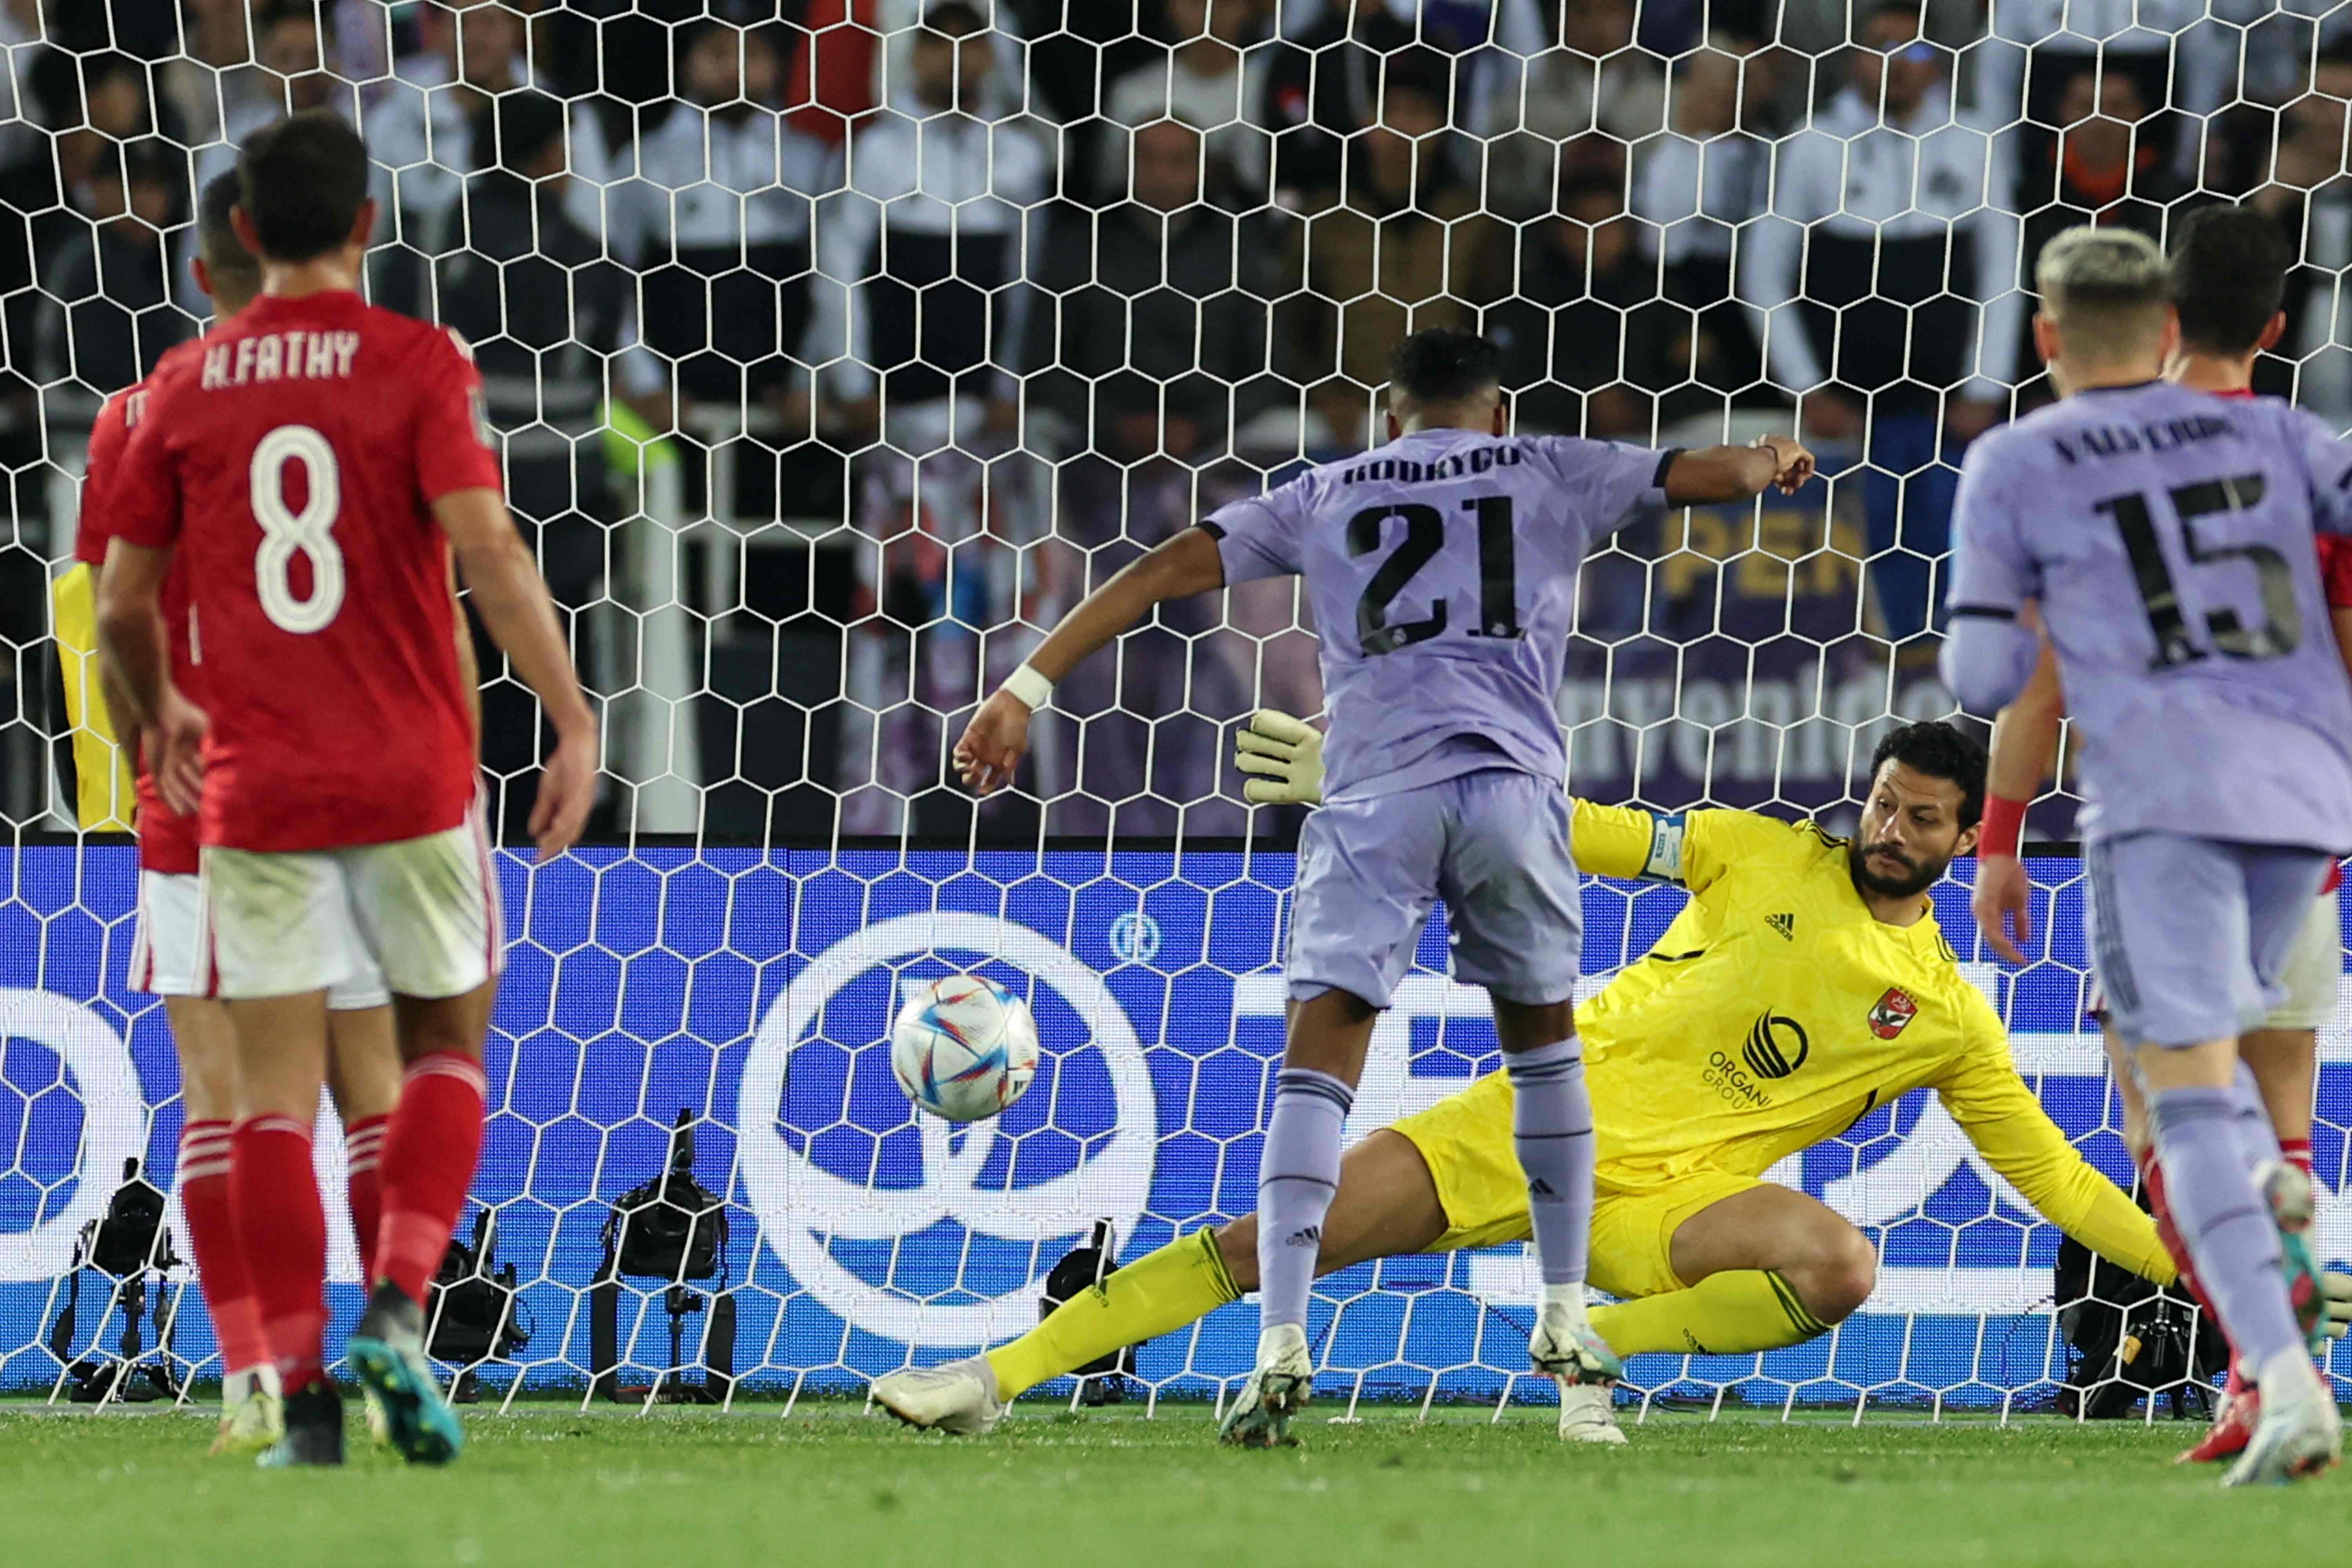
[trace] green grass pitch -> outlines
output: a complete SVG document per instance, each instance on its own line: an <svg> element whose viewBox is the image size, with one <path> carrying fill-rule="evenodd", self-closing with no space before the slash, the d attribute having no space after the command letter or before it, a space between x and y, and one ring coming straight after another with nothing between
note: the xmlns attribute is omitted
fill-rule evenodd
<svg viewBox="0 0 2352 1568"><path fill-rule="evenodd" d="M354 1421L353 1465L341 1473L271 1474L204 1454L209 1426L190 1415L53 1413L0 1407L1 1558L23 1564L714 1564L1138 1565L1441 1562L1454 1568L1545 1563L1727 1565L2131 1563L2330 1560L2342 1549L2349 1489L2342 1476L2289 1489L2222 1493L2214 1472L2170 1467L2187 1426L1919 1420L1874 1415L1864 1424L1657 1415L1620 1451L1561 1446L1546 1412L1442 1413L1424 1424L1385 1411L1340 1426L1311 1415L1302 1449L1268 1454L1221 1451L1204 1408L1172 1405L1155 1419L1032 1407L984 1441L915 1434L843 1405L709 1415L535 1409L469 1415L470 1450L447 1471L414 1470L366 1448Z"/></svg>

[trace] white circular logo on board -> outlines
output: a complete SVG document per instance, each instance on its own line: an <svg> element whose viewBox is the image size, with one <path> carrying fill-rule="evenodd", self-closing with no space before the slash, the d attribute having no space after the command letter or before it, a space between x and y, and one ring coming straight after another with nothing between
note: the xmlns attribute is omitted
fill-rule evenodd
<svg viewBox="0 0 2352 1568"><path fill-rule="evenodd" d="M1108 930L1108 943L1113 955L1123 963L1150 964L1160 950L1161 935L1158 923L1150 914L1140 911L1123 912L1113 920Z"/></svg>
<svg viewBox="0 0 2352 1568"><path fill-rule="evenodd" d="M1147 1206L1157 1134L1156 1106L1142 1047L1127 1016L1093 969L1051 941L1014 922L971 912L923 912L885 920L841 939L788 984L762 1020L743 1070L737 1110L743 1184L765 1240L811 1297L854 1327L912 1345L970 1347L1034 1323L1040 1280L1055 1258L1040 1257L1033 1275L1013 1289L975 1300L961 1279L941 1280L940 1293L963 1299L937 1301L865 1279L832 1256L832 1241L891 1241L950 1220L978 1235L1016 1242L1041 1242L1082 1232L1096 1216L1108 1216L1125 1235ZM1101 1052L1112 1089L1117 1125L1074 1170L1031 1185L980 1184L982 1170L1005 1135L994 1121L971 1126L956 1147L948 1122L920 1115L921 1181L913 1188L883 1188L829 1171L789 1144L778 1122L792 1056L838 991L868 971L946 950L984 953L1026 972L1041 988L1057 992L1084 1023L1087 1048ZM871 1041L886 1039L892 1008L875 1018ZM863 1038L832 1041L835 1047L865 1046Z"/></svg>

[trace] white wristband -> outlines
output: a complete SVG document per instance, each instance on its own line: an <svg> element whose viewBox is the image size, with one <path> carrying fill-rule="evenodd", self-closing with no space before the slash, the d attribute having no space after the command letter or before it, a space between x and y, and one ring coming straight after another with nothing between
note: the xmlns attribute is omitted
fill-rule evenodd
<svg viewBox="0 0 2352 1568"><path fill-rule="evenodd" d="M1024 663L1005 679L1001 689L1034 711L1044 710L1050 700L1055 684L1030 664Z"/></svg>

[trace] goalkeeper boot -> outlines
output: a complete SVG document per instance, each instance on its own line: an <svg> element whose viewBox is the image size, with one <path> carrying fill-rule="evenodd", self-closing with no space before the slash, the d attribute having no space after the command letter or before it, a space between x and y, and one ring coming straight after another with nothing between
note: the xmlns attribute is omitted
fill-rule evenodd
<svg viewBox="0 0 2352 1568"><path fill-rule="evenodd" d="M365 1388L381 1402L393 1447L409 1462L437 1465L450 1462L463 1447L463 1428L444 1398L425 1352L422 1307L388 1280L378 1285L346 1351Z"/></svg>
<svg viewBox="0 0 2352 1568"><path fill-rule="evenodd" d="M2260 1390L2248 1382L2234 1354L2211 1427L2195 1446L2177 1456L2174 1463L2211 1463L2234 1458L2247 1447L2260 1414Z"/></svg>
<svg viewBox="0 0 2352 1568"><path fill-rule="evenodd" d="M2258 1372L2263 1396L2260 1415L2246 1450L2223 1479L2224 1486L2282 1485L2320 1473L2336 1462L2341 1451L2340 1416L2331 1394L2303 1349L2292 1346L2275 1354Z"/></svg>
<svg viewBox="0 0 2352 1568"><path fill-rule="evenodd" d="M1622 1447L1628 1440L1613 1414L1612 1391L1607 1387L1577 1382L1563 1377L1556 1379L1560 1389L1559 1438L1565 1442Z"/></svg>
<svg viewBox="0 0 2352 1568"><path fill-rule="evenodd" d="M1261 1332L1257 1365L1220 1425L1219 1441L1228 1446L1265 1448L1297 1446L1298 1439L1288 1431L1290 1418L1303 1409L1311 1396L1314 1370L1303 1328L1295 1324L1276 1324Z"/></svg>
<svg viewBox="0 0 2352 1568"><path fill-rule="evenodd" d="M210 1452L214 1456L227 1454L257 1454L279 1441L285 1435L283 1406L277 1391L261 1376L259 1369L251 1369L225 1376L223 1410Z"/></svg>
<svg viewBox="0 0 2352 1568"><path fill-rule="evenodd" d="M2295 1317L2311 1353L2323 1352L2328 1314L2328 1297L2307 1237L2315 1210L2311 1177L2294 1163L2279 1160L2259 1173L2258 1185L2270 1206L2282 1245L2282 1268Z"/></svg>
<svg viewBox="0 0 2352 1568"><path fill-rule="evenodd" d="M331 1381L321 1375L283 1397L283 1436L258 1456L256 1463L260 1468L341 1467L344 1462L342 1408L341 1394Z"/></svg>
<svg viewBox="0 0 2352 1568"><path fill-rule="evenodd" d="M362 1384L365 1426L372 1447L389 1448L392 1445L391 1426L382 1401L372 1389Z"/></svg>
<svg viewBox="0 0 2352 1568"><path fill-rule="evenodd" d="M1552 1375L1562 1383L1610 1387L1623 1377L1623 1363L1589 1324L1581 1302L1560 1297L1547 1300L1540 1308L1529 1345L1529 1360L1537 1370Z"/></svg>
<svg viewBox="0 0 2352 1568"><path fill-rule="evenodd" d="M961 1436L982 1436L994 1429L1010 1407L998 1397L995 1373L985 1357L974 1357L931 1367L905 1369L877 1380L869 1390L874 1402L908 1426Z"/></svg>

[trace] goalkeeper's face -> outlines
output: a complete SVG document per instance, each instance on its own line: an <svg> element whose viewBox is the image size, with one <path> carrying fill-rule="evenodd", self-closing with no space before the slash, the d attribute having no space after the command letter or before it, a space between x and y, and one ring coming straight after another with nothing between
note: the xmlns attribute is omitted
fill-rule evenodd
<svg viewBox="0 0 2352 1568"><path fill-rule="evenodd" d="M1882 898L1905 898L1925 893L1944 873L1953 858L1974 846L1975 828L1962 828L1959 817L1965 797L1959 784L1889 759L1875 776L1857 832L1849 847L1850 875L1858 890Z"/></svg>

